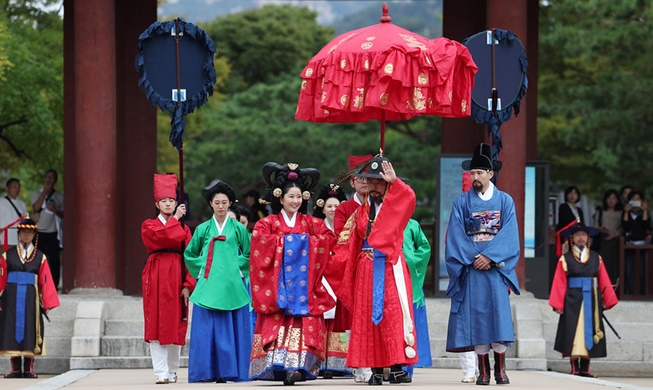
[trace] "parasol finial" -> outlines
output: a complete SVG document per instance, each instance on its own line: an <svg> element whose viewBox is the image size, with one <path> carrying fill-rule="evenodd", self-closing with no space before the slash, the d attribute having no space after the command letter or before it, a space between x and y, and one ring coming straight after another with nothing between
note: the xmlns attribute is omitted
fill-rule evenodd
<svg viewBox="0 0 653 390"><path fill-rule="evenodd" d="M383 13L381 19L380 17L380 22L383 23L388 23L392 21L392 19L390 15L389 16L389 11L387 3L385 1L382 7L382 11Z"/></svg>

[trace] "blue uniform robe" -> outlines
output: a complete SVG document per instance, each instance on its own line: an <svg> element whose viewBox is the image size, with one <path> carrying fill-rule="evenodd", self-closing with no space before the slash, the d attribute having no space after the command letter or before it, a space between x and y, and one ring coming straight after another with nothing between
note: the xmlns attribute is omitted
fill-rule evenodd
<svg viewBox="0 0 653 390"><path fill-rule="evenodd" d="M514 270L520 255L519 235L513 200L508 194L500 191L495 186L492 198L488 200L481 199L474 189L459 196L454 202L449 221L445 253L447 270L450 278L446 295L452 299L449 319L446 350L450 352L460 352L473 350L474 346L495 343L509 344L514 341L514 336L509 297L509 289L519 295L519 284ZM476 270L472 265L477 254L483 254L497 264L502 263L503 267L494 267L489 270Z"/></svg>

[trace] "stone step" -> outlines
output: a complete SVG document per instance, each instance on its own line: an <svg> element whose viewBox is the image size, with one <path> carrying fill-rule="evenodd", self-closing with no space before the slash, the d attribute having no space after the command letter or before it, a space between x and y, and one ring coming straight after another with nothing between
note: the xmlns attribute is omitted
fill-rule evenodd
<svg viewBox="0 0 653 390"><path fill-rule="evenodd" d="M48 356L36 356L34 363L34 371L40 375L57 375L70 370L70 358L67 356L62 357ZM10 362L9 358L2 358L0 361L0 375L7 373L11 370Z"/></svg>
<svg viewBox="0 0 653 390"><path fill-rule="evenodd" d="M56 357L61 357L70 356L71 346L71 338L67 337L49 337L45 336L45 356Z"/></svg>
<svg viewBox="0 0 653 390"><path fill-rule="evenodd" d="M105 321L104 335L109 336L140 336L142 339L144 332L144 321L141 319L130 319L132 320L122 319L118 320L114 319L110 319Z"/></svg>
<svg viewBox="0 0 653 390"><path fill-rule="evenodd" d="M104 336L101 340L101 355L110 357L113 356L138 357L149 356L149 344L143 340L143 336ZM186 357L188 354L189 339L187 337L186 344L181 349L181 354Z"/></svg>
<svg viewBox="0 0 653 390"><path fill-rule="evenodd" d="M73 328L74 322L73 320L55 319L51 319L51 322L45 321L44 328L44 335L46 340L53 337L67 337L69 338L73 336Z"/></svg>
<svg viewBox="0 0 653 390"><path fill-rule="evenodd" d="M140 368L152 368L152 362L150 357L113 356L109 357L74 357L70 358L70 369L109 369ZM180 360L180 367L188 367L188 360L187 356L182 356Z"/></svg>

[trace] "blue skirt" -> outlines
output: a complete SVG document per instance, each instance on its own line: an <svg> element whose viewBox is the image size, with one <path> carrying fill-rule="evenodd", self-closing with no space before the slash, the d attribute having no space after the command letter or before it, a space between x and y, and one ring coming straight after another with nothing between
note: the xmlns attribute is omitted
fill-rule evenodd
<svg viewBox="0 0 653 390"><path fill-rule="evenodd" d="M248 304L239 309L228 311L206 309L194 304L193 306L189 352L188 382L197 382L233 381L237 382L249 380L249 360L252 344L251 318Z"/></svg>
<svg viewBox="0 0 653 390"><path fill-rule="evenodd" d="M423 299L422 302L413 304L417 342L418 361L413 367L432 367L432 358L430 344L430 340L428 328L428 321L426 309Z"/></svg>

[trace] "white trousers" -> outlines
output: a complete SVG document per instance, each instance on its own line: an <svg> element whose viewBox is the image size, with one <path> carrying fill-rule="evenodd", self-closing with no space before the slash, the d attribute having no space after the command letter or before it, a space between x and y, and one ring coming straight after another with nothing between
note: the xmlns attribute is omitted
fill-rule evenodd
<svg viewBox="0 0 653 390"><path fill-rule="evenodd" d="M476 355L475 351L470 351L468 352L460 353L459 356L460 361L462 370L465 378L470 378L478 376L478 369L477 364Z"/></svg>
<svg viewBox="0 0 653 390"><path fill-rule="evenodd" d="M479 345L475 346L475 352L478 354L485 354L489 353L490 349L490 348L496 352L499 353L503 353L507 350L506 346L500 343L491 343L493 344Z"/></svg>
<svg viewBox="0 0 653 390"><path fill-rule="evenodd" d="M175 376L179 368L180 358L181 346L172 344L170 345L160 345L159 341L154 340L150 342L150 350L153 366L155 377L158 379L162 379L166 378L171 379Z"/></svg>

